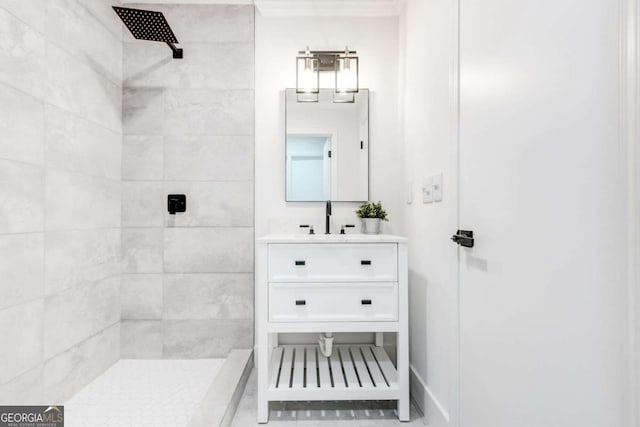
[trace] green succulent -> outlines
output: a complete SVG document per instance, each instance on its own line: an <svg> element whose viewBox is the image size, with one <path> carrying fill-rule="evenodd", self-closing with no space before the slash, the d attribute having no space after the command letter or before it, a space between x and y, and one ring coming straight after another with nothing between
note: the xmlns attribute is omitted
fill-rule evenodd
<svg viewBox="0 0 640 427"><path fill-rule="evenodd" d="M378 218L385 221L388 221L387 216L387 212L383 208L380 200L378 203L372 202L366 202L362 204L356 212L357 216L360 218Z"/></svg>

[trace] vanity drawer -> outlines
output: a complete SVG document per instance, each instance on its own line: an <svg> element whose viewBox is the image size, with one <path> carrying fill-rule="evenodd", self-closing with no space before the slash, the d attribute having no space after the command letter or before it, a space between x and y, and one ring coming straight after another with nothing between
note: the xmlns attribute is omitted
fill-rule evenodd
<svg viewBox="0 0 640 427"><path fill-rule="evenodd" d="M365 244L341 244L273 244L269 246L268 264L269 282L348 282L352 281L375 282L397 282L397 245L393 243Z"/></svg>
<svg viewBox="0 0 640 427"><path fill-rule="evenodd" d="M397 283L269 283L269 321L274 322L326 322L381 321L398 321L398 287Z"/></svg>

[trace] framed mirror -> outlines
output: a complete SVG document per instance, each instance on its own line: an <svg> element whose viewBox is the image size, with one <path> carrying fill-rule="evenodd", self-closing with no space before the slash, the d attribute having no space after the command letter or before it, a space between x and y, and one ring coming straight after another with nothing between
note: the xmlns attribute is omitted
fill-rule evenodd
<svg viewBox="0 0 640 427"><path fill-rule="evenodd" d="M287 202L342 201L357 202L368 201L369 192L369 91L365 88L354 94L345 94L350 98L340 98L335 102L333 89L320 89L316 102L300 102L295 89L286 89L286 137L285 146L286 156L285 177Z"/></svg>

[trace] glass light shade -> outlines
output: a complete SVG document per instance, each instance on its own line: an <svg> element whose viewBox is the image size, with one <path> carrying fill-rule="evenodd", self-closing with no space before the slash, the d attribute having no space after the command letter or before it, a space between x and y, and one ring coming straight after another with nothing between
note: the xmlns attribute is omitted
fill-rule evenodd
<svg viewBox="0 0 640 427"><path fill-rule="evenodd" d="M336 80L335 89L336 93L355 93L359 91L358 76L358 57L336 57L335 80Z"/></svg>
<svg viewBox="0 0 640 427"><path fill-rule="evenodd" d="M297 74L296 79L296 92L306 94L319 94L319 67L318 58L304 56L302 57L297 57L297 65L296 70Z"/></svg>
<svg viewBox="0 0 640 427"><path fill-rule="evenodd" d="M355 93L349 92L334 92L333 97L333 103L355 103Z"/></svg>
<svg viewBox="0 0 640 427"><path fill-rule="evenodd" d="M317 93L297 93L297 102L315 102L315 103L319 102L319 94Z"/></svg>

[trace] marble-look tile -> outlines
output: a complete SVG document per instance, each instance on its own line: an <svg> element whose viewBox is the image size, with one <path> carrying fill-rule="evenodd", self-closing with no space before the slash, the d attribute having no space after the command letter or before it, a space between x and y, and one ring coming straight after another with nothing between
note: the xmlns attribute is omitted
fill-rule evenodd
<svg viewBox="0 0 640 427"><path fill-rule="evenodd" d="M43 164L44 142L44 104L39 100L16 89L0 84L0 123L0 158L13 160L36 164Z"/></svg>
<svg viewBox="0 0 640 427"><path fill-rule="evenodd" d="M44 356L46 360L68 349L120 320L120 302L119 298L120 276L115 276L98 282L76 286L61 293L45 297L44 320Z"/></svg>
<svg viewBox="0 0 640 427"><path fill-rule="evenodd" d="M129 87L156 87L228 90L235 89L253 89L254 75L253 71L254 47L252 43L215 43L179 44L185 53L184 58L180 61L176 61L171 58L171 51L161 44L152 45L137 43L125 43L124 52L124 77L125 85Z"/></svg>
<svg viewBox="0 0 640 427"><path fill-rule="evenodd" d="M182 62L176 62L178 66L176 73L176 88L198 88L222 90L241 89L252 89L254 81L254 48L253 43L234 43L232 44L190 44L184 45L184 49L189 52L189 60Z"/></svg>
<svg viewBox="0 0 640 427"><path fill-rule="evenodd" d="M230 226L251 227L253 223L253 206L254 202L252 181L220 182L190 182L182 181L178 182L165 182L165 194L187 194L187 211L174 216L165 211L165 225L171 227L217 227Z"/></svg>
<svg viewBox="0 0 640 427"><path fill-rule="evenodd" d="M136 134L155 135L163 133L164 115L164 104L165 88L160 87L146 88L138 88L124 87L123 94L122 129L124 134Z"/></svg>
<svg viewBox="0 0 640 427"><path fill-rule="evenodd" d="M115 36L117 40L121 41L123 33L123 25L119 19L114 19L114 12L111 6L121 6L122 2L119 0L107 1L85 0L77 0L88 12L93 18L106 28Z"/></svg>
<svg viewBox="0 0 640 427"><path fill-rule="evenodd" d="M252 359L252 350L232 350L224 360L224 363L204 397L199 404L188 426L193 427L207 427L212 425L229 426L236 410L251 371Z"/></svg>
<svg viewBox="0 0 640 427"><path fill-rule="evenodd" d="M206 181L224 181L253 180L254 157L253 152L253 136L171 136L165 138L165 179L179 181L199 180Z"/></svg>
<svg viewBox="0 0 640 427"><path fill-rule="evenodd" d="M11 14L0 8L0 82L17 88L36 97L41 98L44 93L44 79L45 65L44 61L45 53L45 40L42 35Z"/></svg>
<svg viewBox="0 0 640 427"><path fill-rule="evenodd" d="M229 274L166 274L164 281L164 319L253 319L253 274L249 273Z"/></svg>
<svg viewBox="0 0 640 427"><path fill-rule="evenodd" d="M120 85L122 74L122 48L121 39L106 28L101 23L87 7L75 0L47 0L44 6L46 10L44 32L47 38L75 56L82 59L97 72L103 75L116 84Z"/></svg>
<svg viewBox="0 0 640 427"><path fill-rule="evenodd" d="M55 356L44 363L41 387L43 388L43 395L45 400L51 402L64 402L79 390L111 366L119 359L120 351L120 323L117 322L84 341L66 351Z"/></svg>
<svg viewBox="0 0 640 427"><path fill-rule="evenodd" d="M164 212L166 208L163 188L163 184L159 182L126 181L122 183L122 227L145 227L162 226L163 222Z"/></svg>
<svg viewBox="0 0 640 427"><path fill-rule="evenodd" d="M45 196L46 218L46 230L103 228L112 228L119 227L121 223L121 186L119 181L81 174L49 169L46 174Z"/></svg>
<svg viewBox="0 0 640 427"><path fill-rule="evenodd" d="M121 326L121 358L146 359L158 359L162 358L163 345L162 341L162 321L156 320L123 320Z"/></svg>
<svg viewBox="0 0 640 427"><path fill-rule="evenodd" d="M45 108L45 149L47 166L71 172L75 172L118 180L121 179L121 134L48 104Z"/></svg>
<svg viewBox="0 0 640 427"><path fill-rule="evenodd" d="M145 88L176 87L177 77L175 74L178 67L178 63L189 59L191 55L185 54L183 59L177 61L172 58L172 51L168 48L166 44L156 43L141 43L137 42L123 43L123 86L126 88L138 89ZM178 47L188 51L181 42Z"/></svg>
<svg viewBox="0 0 640 427"><path fill-rule="evenodd" d="M31 233L27 234L0 235L0 296L0 309L23 303L43 296L44 267L43 269L44 237L42 233Z"/></svg>
<svg viewBox="0 0 640 427"><path fill-rule="evenodd" d="M43 194L44 186L43 167L6 160L0 160L0 233L13 233L42 231L44 216L44 199Z"/></svg>
<svg viewBox="0 0 640 427"><path fill-rule="evenodd" d="M253 320L163 320L163 357L168 358L196 358L225 357L231 349L242 348L250 348L253 344Z"/></svg>
<svg viewBox="0 0 640 427"><path fill-rule="evenodd" d="M121 315L122 319L130 320L135 319L161 319L163 308L163 278L161 274L134 274L132 275L123 275L121 289Z"/></svg>
<svg viewBox="0 0 640 427"><path fill-rule="evenodd" d="M48 41L46 47L47 79L46 98L47 102L100 124L118 133L121 129L122 92L119 86L86 63L79 60Z"/></svg>
<svg viewBox="0 0 640 427"><path fill-rule="evenodd" d="M254 112L253 90L238 90L220 91L196 89L168 89L165 98L165 116L163 122L165 135L253 135L254 125L253 110Z"/></svg>
<svg viewBox="0 0 640 427"><path fill-rule="evenodd" d="M131 181L158 180L163 180L163 137L155 135L125 135L123 138L122 155L122 179Z"/></svg>
<svg viewBox="0 0 640 427"><path fill-rule="evenodd" d="M95 282L120 273L120 245L121 233L120 229L113 229L77 230L51 231L46 232L45 257L45 295L51 295L81 284L85 284Z"/></svg>
<svg viewBox="0 0 640 427"><path fill-rule="evenodd" d="M4 384L35 367L43 361L43 299L38 299L0 311L0 337L2 337L3 345L11 347L0 351L0 384Z"/></svg>
<svg viewBox="0 0 640 427"><path fill-rule="evenodd" d="M38 29L44 27L45 13L45 9L39 1L11 0L3 0L0 4L0 8L4 9L9 12L34 29Z"/></svg>
<svg viewBox="0 0 640 427"><path fill-rule="evenodd" d="M172 5L154 4L153 9L164 13L180 43L203 42L241 42L252 43L254 38L254 7L250 5ZM124 37L125 41L132 41L136 40L126 31ZM141 8L148 8L148 4L140 4Z"/></svg>
<svg viewBox="0 0 640 427"><path fill-rule="evenodd" d="M165 245L164 267L166 272L189 273L253 272L253 228L166 228L164 237Z"/></svg>
<svg viewBox="0 0 640 427"><path fill-rule="evenodd" d="M51 402L47 403L43 397L42 388L42 364L38 364L36 367L22 374L5 384L0 384L0 405L37 405L50 404Z"/></svg>
<svg viewBox="0 0 640 427"><path fill-rule="evenodd" d="M126 273L154 273L163 271L163 228L131 228L129 229L122 229L122 271Z"/></svg>

